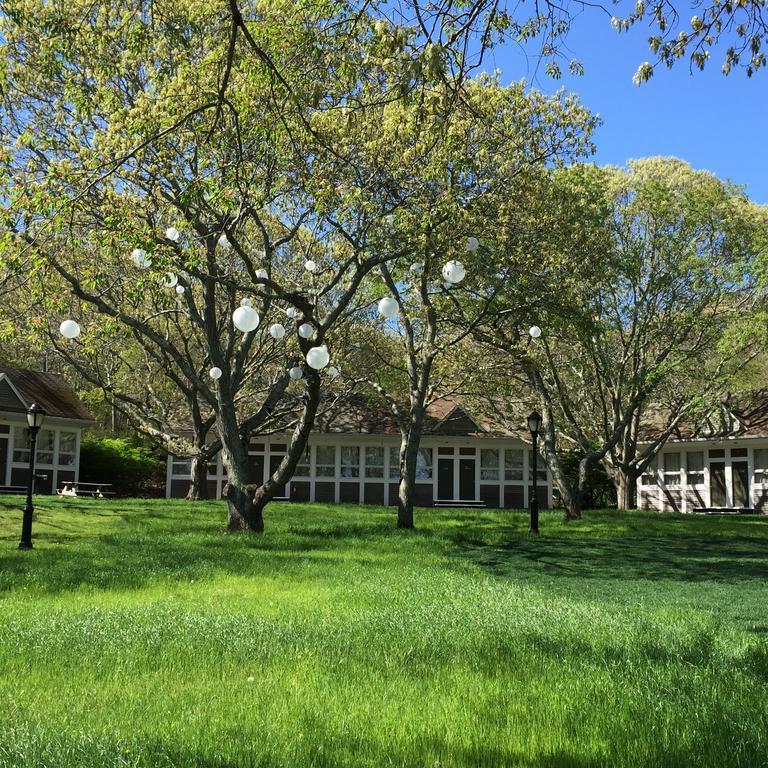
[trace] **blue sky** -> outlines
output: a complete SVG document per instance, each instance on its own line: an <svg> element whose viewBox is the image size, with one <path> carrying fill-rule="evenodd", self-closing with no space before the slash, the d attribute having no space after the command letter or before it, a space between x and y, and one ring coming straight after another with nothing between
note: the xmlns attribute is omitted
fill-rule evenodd
<svg viewBox="0 0 768 768"><path fill-rule="evenodd" d="M638 88L631 78L640 62L653 59L646 45L647 27L619 34L611 27L608 17L595 10L587 10L577 18L568 39L569 57L579 59L586 67L585 75L578 77L564 75L560 81L553 81L541 72L536 76L533 59L528 61L511 46L495 52L487 69L500 68L504 84L525 77L543 90L553 91L562 86L578 94L585 105L602 116L604 124L596 134L597 153L594 158L599 163L624 164L628 159L656 155L673 155L687 161L696 168L709 170L721 177L746 186L750 196L757 202L768 203L768 70L749 78L740 70L735 70L727 77L721 75L722 51L715 50L704 72L690 73L687 60L682 60L672 69L658 68L651 80ZM561 65L567 70L567 58Z"/></svg>

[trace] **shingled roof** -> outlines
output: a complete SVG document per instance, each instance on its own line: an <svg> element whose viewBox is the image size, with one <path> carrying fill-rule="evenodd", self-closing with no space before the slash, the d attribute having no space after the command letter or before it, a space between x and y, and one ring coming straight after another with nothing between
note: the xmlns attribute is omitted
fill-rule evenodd
<svg viewBox="0 0 768 768"><path fill-rule="evenodd" d="M60 374L34 371L0 364L0 411L22 413L35 401L44 408L47 416L92 422L93 416Z"/></svg>

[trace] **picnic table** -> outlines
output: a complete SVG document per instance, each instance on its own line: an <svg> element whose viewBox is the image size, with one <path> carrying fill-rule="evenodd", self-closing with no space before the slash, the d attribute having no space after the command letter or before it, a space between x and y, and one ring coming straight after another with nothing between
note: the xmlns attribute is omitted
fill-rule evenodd
<svg viewBox="0 0 768 768"><path fill-rule="evenodd" d="M91 483L78 481L76 482L64 482L62 488L57 490L57 495L64 496L92 496L96 498L103 498L116 495L111 489L112 483Z"/></svg>

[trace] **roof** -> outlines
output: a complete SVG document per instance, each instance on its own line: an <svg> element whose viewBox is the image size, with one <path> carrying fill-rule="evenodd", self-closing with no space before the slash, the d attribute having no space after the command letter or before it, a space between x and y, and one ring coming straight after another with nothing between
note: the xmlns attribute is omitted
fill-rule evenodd
<svg viewBox="0 0 768 768"><path fill-rule="evenodd" d="M22 369L0 364L0 411L22 413L35 401L44 408L47 416L92 422L93 416L74 391L59 374Z"/></svg>
<svg viewBox="0 0 768 768"><path fill-rule="evenodd" d="M701 439L718 439L730 437L768 437L768 389L758 389L753 391L738 393L729 393L722 398L721 402L707 412L691 418L681 420L669 438L670 441L683 441ZM656 405L651 405L642 417L639 434L641 441L650 441L659 435L666 425L669 411Z"/></svg>
<svg viewBox="0 0 768 768"><path fill-rule="evenodd" d="M472 408L459 397L452 395L437 398L428 404L425 416L424 435L437 435L493 437L521 437L527 434L521 421L521 430L510 429L506 415L486 409ZM389 409L370 400L363 394L358 393L340 399L317 417L316 431L323 433L399 434L399 429L395 417Z"/></svg>

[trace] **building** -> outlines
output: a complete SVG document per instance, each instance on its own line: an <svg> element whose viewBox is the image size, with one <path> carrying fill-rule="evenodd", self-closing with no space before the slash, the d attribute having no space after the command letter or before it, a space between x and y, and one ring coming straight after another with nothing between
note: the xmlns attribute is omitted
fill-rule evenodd
<svg viewBox="0 0 768 768"><path fill-rule="evenodd" d="M35 401L45 409L46 417L37 439L36 469L37 479L36 491L42 493L52 493L66 482L73 482L79 479L80 440L82 431L94 421L88 410L60 375L20 369L0 364L0 486L26 487L28 480L29 450L26 410Z"/></svg>
<svg viewBox="0 0 768 768"><path fill-rule="evenodd" d="M696 425L684 423L678 427L638 482L638 507L662 511L692 512L697 509L730 509L768 513L768 389L738 396L729 396L720 407ZM651 441L662 420L650 418L643 437Z"/></svg>
<svg viewBox="0 0 768 768"><path fill-rule="evenodd" d="M446 397L433 402L427 410L426 427L419 454L415 495L417 506L428 506L449 502L472 502L490 507L526 508L529 502L532 454L529 435L522 430L517 434L497 422L472 416L456 399ZM353 398L318 419L307 450L293 477L283 490L282 498L306 502L339 502L384 505L396 504L399 479L399 431L388 412L371 409L362 398ZM262 484L283 460L289 440L288 432L265 436L254 436L249 443L252 483ZM190 482L190 461L185 459L168 456L166 494L168 498L186 496ZM220 456L210 467L208 478L210 498L220 498L227 480ZM538 494L542 508L552 507L552 483L544 461L538 463Z"/></svg>

